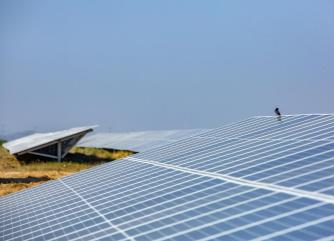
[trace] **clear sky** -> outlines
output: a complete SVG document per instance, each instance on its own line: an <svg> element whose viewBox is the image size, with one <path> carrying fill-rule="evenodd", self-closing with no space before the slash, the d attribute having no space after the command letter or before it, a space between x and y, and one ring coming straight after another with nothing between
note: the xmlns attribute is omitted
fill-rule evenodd
<svg viewBox="0 0 334 241"><path fill-rule="evenodd" d="M213 128L255 115L272 115L274 107L279 106L283 113L334 113L334 0L281 0L277 1L259 0L218 0L202 1L192 0L153 0L149 1L107 0L88 1L80 0L0 0L0 131L13 132L31 129L45 131L92 124L100 124L100 130L125 131L197 128Z"/></svg>

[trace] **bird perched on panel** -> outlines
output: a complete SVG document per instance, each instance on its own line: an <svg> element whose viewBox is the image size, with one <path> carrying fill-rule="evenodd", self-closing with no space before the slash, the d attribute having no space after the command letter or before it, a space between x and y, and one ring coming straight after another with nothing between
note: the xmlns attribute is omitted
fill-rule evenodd
<svg viewBox="0 0 334 241"><path fill-rule="evenodd" d="M278 107L276 107L274 111L277 117L278 118L276 119L280 121L281 119L281 115L280 111Z"/></svg>

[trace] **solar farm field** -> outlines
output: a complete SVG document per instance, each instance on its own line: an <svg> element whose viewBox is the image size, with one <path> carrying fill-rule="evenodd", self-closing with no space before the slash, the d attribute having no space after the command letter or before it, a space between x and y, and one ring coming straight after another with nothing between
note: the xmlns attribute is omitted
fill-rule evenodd
<svg viewBox="0 0 334 241"><path fill-rule="evenodd" d="M176 241L195 240L334 240L334 115L309 114L284 116L278 119L271 116L254 117L159 147L71 175L59 179L0 199L0 240L172 240Z"/></svg>

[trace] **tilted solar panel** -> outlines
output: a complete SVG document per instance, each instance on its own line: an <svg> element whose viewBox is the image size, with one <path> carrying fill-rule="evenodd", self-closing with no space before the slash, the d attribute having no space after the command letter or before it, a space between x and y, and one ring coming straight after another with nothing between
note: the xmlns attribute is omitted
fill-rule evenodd
<svg viewBox="0 0 334 241"><path fill-rule="evenodd" d="M85 127L78 127L65 130L47 133L37 133L30 135L17 139L4 143L3 146L10 151L11 154L15 154L23 152L27 150L33 149L39 147L37 146L42 146L48 143L54 142L54 141L63 139L77 134L83 133L87 133L93 130L96 126L87 126Z"/></svg>
<svg viewBox="0 0 334 241"><path fill-rule="evenodd" d="M78 146L85 147L106 148L122 150L129 150L137 152L141 152L149 150L159 146L168 144L172 142L196 135L206 131L208 131L204 129L188 129L184 130L174 130L152 131L143 131L137 132L119 133L115 132L109 133L98 133L86 136L77 144Z"/></svg>
<svg viewBox="0 0 334 241"><path fill-rule="evenodd" d="M255 117L136 155L110 163L21 192L0 199L0 236L2 240L192 240L317 240L334 240L334 115L297 115L284 116L280 122L274 117Z"/></svg>

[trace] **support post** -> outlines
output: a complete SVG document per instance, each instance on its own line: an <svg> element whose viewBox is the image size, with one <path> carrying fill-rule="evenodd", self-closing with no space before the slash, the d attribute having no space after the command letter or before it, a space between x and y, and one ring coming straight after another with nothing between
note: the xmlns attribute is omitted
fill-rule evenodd
<svg viewBox="0 0 334 241"><path fill-rule="evenodd" d="M60 140L57 144L57 158L58 162L60 162L62 157L61 152L61 142Z"/></svg>

